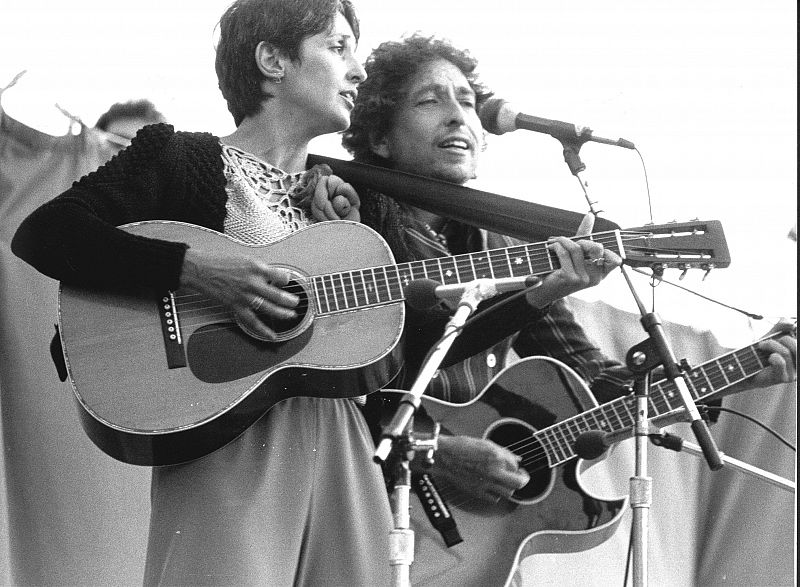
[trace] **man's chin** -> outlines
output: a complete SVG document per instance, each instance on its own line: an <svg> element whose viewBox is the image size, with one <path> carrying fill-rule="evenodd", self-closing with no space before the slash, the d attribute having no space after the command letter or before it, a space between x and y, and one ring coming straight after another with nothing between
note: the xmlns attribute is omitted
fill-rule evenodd
<svg viewBox="0 0 800 587"><path fill-rule="evenodd" d="M474 170L461 167L441 166L434 169L429 173L422 175L427 175L433 178L457 184L464 184L476 177Z"/></svg>

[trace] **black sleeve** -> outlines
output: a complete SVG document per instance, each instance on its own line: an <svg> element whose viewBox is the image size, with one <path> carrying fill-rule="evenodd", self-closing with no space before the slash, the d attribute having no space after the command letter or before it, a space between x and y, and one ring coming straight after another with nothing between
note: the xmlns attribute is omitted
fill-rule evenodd
<svg viewBox="0 0 800 587"><path fill-rule="evenodd" d="M163 171L168 165L165 148L173 134L172 127L164 124L149 126L139 131L131 145L95 171L83 177L62 194L41 206L23 221L13 237L11 248L16 255L47 276L72 284L97 287L104 286L148 285L173 289L177 286L186 248L185 244L151 239L130 234L115 227L126 223L167 217L163 195L171 189L169 174Z"/></svg>

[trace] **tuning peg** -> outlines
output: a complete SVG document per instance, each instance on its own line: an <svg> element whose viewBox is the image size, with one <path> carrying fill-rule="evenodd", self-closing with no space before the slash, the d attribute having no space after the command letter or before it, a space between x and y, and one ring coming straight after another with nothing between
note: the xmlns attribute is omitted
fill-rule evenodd
<svg viewBox="0 0 800 587"><path fill-rule="evenodd" d="M702 281L705 281L711 271L714 267L713 264L702 264L701 267L705 272L702 278Z"/></svg>
<svg viewBox="0 0 800 587"><path fill-rule="evenodd" d="M686 275L688 272L688 268L686 264L685 263L681 263L677 266L681 271L681 273L679 277L679 280L683 280Z"/></svg>

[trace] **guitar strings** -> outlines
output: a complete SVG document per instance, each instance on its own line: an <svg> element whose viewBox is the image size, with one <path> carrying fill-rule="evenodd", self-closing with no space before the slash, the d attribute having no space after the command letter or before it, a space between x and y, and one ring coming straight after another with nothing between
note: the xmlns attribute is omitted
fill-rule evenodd
<svg viewBox="0 0 800 587"><path fill-rule="evenodd" d="M401 268L408 268L413 275L414 271L412 267L419 266L424 274L429 273L424 263L439 264L439 275L445 276L440 262L444 259L458 269L459 261L465 267L468 259L470 268L477 274L492 274L498 263L509 265L509 273L514 274L510 264L510 251L517 251L528 259L530 265L541 265L545 270L550 269L558 261L548 249L531 253L525 251L538 244L522 244L517 246L485 251L486 255L475 253L423 260L388 267L396 268L398 277L391 277L387 274L386 287L381 289L385 299L391 297L392 285L402 293L399 275ZM221 320L234 320L232 313L220 303L199 293L176 293L174 296L181 323L199 328L217 323ZM283 289L289 292L302 297L315 278L320 283L325 295L329 295L335 300L348 298L349 289L341 276L346 274L361 273L362 284L365 271L385 269L378 267L313 277L296 279ZM617 243L615 237L604 237L595 240L609 244ZM380 304L388 302L376 294ZM367 303L359 306L364 307L375 304ZM361 298L368 300L368 295L364 294ZM401 297L396 300L387 301L403 301ZM333 313L324 311L319 314ZM356 302L360 298L356 294Z"/></svg>
<svg viewBox="0 0 800 587"><path fill-rule="evenodd" d="M590 424L590 419L600 422L596 414L601 414L607 423L610 418L607 413L611 413L624 425L616 407L622 407L629 423L615 429L619 431L631 428L635 420L635 396L627 395L562 421L554 425L535 432L524 438L504 446L522 458L520 464L531 476L545 470L551 470L576 458L573 448L574 442L581 433L596 429ZM764 359L758 354L754 344L720 357L713 359L691 370L690 374L702 373L705 378L711 385L713 391L706 396L711 396L725 388L749 379L765 366ZM680 411L681 407L673 408L670 404L666 388L675 384L667 379L660 379L651 386L656 389L655 395L651 394L647 399L656 413L653 417L662 418L670 414ZM457 497L463 498L451 504L462 507L478 499L443 487L439 491L446 500L451 501ZM742 377L732 380L726 376L723 364L729 364L734 360L740 367ZM544 440L551 433L550 444L552 448L548 449ZM782 333L775 333L761 340L778 337ZM716 373L708 372L710 366L716 366ZM559 456L556 450L560 448L565 457ZM697 400L704 396L695 394ZM587 424L582 430L580 423ZM560 441L557 435L562 430ZM569 436L576 432L574 439ZM574 423L576 430L570 428Z"/></svg>

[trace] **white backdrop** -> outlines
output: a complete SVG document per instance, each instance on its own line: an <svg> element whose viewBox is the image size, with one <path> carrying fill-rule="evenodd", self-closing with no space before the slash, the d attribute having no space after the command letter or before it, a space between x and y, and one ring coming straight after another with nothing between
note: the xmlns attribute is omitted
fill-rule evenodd
<svg viewBox="0 0 800 587"><path fill-rule="evenodd" d="M633 0L550 2L415 0L397 1L363 0L358 3L363 27L361 57L380 41L418 30L448 37L479 57L486 82L527 113L589 126L600 134L626 137L637 145L647 165L655 221L715 219L722 220L733 259L732 268L713 273L702 283L700 274L688 274L682 285L764 316L796 315L796 244L786 238L796 219L796 21L796 4L790 0L644 2ZM114 101L147 96L178 128L226 133L233 125L217 89L213 69L214 25L228 1L141 0L135 3L89 0L55 3L38 0L2 0L3 34L0 38L0 86L22 69L29 72L3 99L7 112L24 122L57 135L67 131L66 119L52 106L55 101L90 124ZM521 132L492 138L476 187L581 211L587 209L580 187L563 162L560 143L547 136ZM591 192L606 216L627 228L649 222L644 172L634 151L588 143L581 151ZM656 308L665 318L714 330L724 344L741 345L768 327L662 286ZM636 308L623 280L618 278L587 294L632 311ZM316 151L344 158L336 136L320 138ZM650 299L643 279L640 294Z"/></svg>

